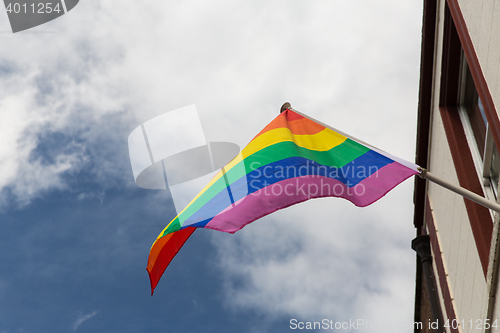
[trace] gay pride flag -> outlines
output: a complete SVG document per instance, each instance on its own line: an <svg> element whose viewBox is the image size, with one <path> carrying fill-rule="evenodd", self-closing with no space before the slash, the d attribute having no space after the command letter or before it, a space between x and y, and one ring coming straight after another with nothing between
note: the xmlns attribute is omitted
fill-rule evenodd
<svg viewBox="0 0 500 333"><path fill-rule="evenodd" d="M314 198L331 196L344 198L361 207L369 205L379 199L398 184L411 176L419 173L417 165L397 158L348 136L343 133L324 126L288 108L262 130L241 152L238 156L228 163L190 203L160 234L151 249L147 266L153 291L167 266L185 242L196 228L206 228L233 233L254 221L277 210Z"/></svg>

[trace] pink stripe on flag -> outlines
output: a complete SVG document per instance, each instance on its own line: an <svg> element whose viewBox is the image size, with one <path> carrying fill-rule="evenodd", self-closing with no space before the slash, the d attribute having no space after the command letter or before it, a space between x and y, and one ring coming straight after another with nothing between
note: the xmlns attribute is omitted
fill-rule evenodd
<svg viewBox="0 0 500 333"><path fill-rule="evenodd" d="M371 204L381 198L397 185L411 176L418 174L415 170L410 169L396 162L394 162L385 166L353 187L348 187L340 181L326 177L318 176L309 176L287 179L273 184L249 195L236 202L232 209L226 209L214 217L205 227L211 229L231 233L238 231L248 224L262 217L280 209L314 198L331 196L345 198L357 206L364 207Z"/></svg>

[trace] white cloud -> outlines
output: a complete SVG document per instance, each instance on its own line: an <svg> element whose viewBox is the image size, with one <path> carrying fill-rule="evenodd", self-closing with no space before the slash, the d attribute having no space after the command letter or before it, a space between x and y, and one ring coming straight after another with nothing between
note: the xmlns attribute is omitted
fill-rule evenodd
<svg viewBox="0 0 500 333"><path fill-rule="evenodd" d="M56 33L1 35L0 78L0 194L13 193L18 202L27 203L44 191L67 186L64 175L88 166L99 181L110 186L119 179L133 184L131 167L115 150L138 124L159 114L195 103L208 141L231 141L243 146L275 116L283 102L288 101L297 109L402 158L413 160L418 88L421 9L421 1L364 1L232 0L153 1L147 2L107 0L103 1L82 1L68 14L36 29ZM234 236L215 236L221 254L220 265L226 277L228 305L280 314L301 313L305 316L377 316L384 308L404 317L412 313L413 277L413 254L407 250L413 231L411 224L411 183L410 179L397 192L371 207L360 209L349 204L320 200L293 207L257 222ZM50 133L62 133L65 139L49 162L36 158L39 145ZM75 328L98 312L78 318ZM7 30L8 24L3 17L0 26Z"/></svg>
<svg viewBox="0 0 500 333"><path fill-rule="evenodd" d="M413 307L415 253L410 249L410 241L414 236L411 215L411 184L405 183L374 205L364 208L357 208L343 199L331 198L315 200L290 207L253 223L234 235L213 235L213 241L219 249L219 263L224 272L221 276L225 283L225 294L228 308L254 309L270 316L285 315L307 321L329 319L341 321L360 318L375 321L383 319L389 322L411 323ZM410 202L401 207L394 208L392 201L397 197L402 197Z"/></svg>
<svg viewBox="0 0 500 333"><path fill-rule="evenodd" d="M306 3L299 1L218 1L208 3L200 1L142 3L127 1L81 2L76 10L37 29L55 31L51 34L30 34L2 35L3 52L0 56L0 65L11 73L0 78L1 129L0 168L0 188L13 187L15 193L26 201L41 190L63 187L61 176L66 171L80 169L82 156L77 154L59 166L44 166L45 179L30 179L21 165L41 168L30 160L30 155L37 146L43 133L52 131L78 135L90 140L95 134L95 128L105 126L106 116L117 115L128 124L136 124L155 115L193 103L197 104L208 140L234 141L244 146L278 111L281 103L289 99L295 107L347 131L382 144L385 149L397 148L395 154L412 145L414 126L418 67L418 15L408 16L413 12L420 13L420 2L402 3L398 1L372 2L315 1ZM394 128L394 134L409 137L410 141L379 139L379 128L386 123L386 117L398 120L399 128ZM100 171L104 182L109 171L114 176L113 168L105 165ZM119 170L125 173L130 171L127 164ZM16 185L24 177L26 186ZM375 121L381 122L378 126L369 126Z"/></svg>
<svg viewBox="0 0 500 333"><path fill-rule="evenodd" d="M80 325L84 323L86 321L92 318L99 313L97 312L99 311L93 311L93 312L86 314L81 313L79 314L77 319L74 323L73 326L73 330L76 331Z"/></svg>

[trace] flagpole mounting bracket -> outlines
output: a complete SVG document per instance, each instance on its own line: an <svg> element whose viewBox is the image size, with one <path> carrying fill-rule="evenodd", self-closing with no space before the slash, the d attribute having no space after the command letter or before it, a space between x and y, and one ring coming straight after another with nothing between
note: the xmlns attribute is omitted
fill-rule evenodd
<svg viewBox="0 0 500 333"><path fill-rule="evenodd" d="M426 179L425 175L428 171L428 170L419 166L417 169L420 173L419 172L419 177L423 179Z"/></svg>

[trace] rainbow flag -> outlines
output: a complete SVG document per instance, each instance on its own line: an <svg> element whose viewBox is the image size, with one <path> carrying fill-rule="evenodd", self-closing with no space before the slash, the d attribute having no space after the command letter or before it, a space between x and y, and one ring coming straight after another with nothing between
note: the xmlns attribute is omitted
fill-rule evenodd
<svg viewBox="0 0 500 333"><path fill-rule="evenodd" d="M241 229L246 225L277 210L314 198L331 196L344 198L361 207L369 205L382 197L394 187L409 177L419 173L417 165L397 158L357 140L339 131L333 130L291 110L287 109L262 130L241 152L238 156L228 163L190 203L187 207L174 218L160 234L151 249L147 269L150 277L152 292L169 263L196 228L207 228L232 233Z"/></svg>

